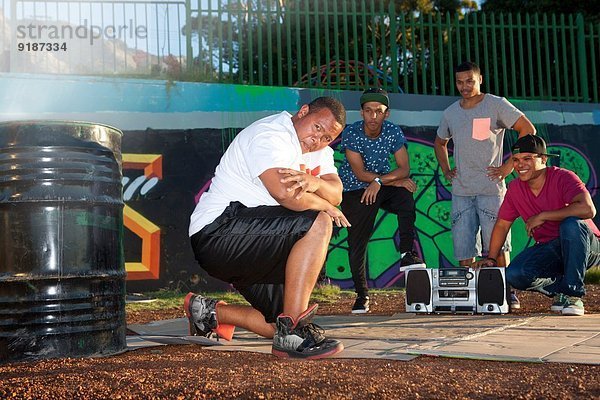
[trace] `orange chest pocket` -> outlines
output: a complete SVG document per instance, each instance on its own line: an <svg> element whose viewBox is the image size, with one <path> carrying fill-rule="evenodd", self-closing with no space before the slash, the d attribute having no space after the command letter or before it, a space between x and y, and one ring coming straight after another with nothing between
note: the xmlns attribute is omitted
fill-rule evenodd
<svg viewBox="0 0 600 400"><path fill-rule="evenodd" d="M490 139L491 131L490 127L491 123L491 118L474 118L472 124L472 138L481 141Z"/></svg>

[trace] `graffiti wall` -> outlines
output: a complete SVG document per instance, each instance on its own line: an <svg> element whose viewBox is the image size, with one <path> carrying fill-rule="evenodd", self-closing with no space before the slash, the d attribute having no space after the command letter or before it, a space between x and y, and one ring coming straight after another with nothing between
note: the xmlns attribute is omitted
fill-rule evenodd
<svg viewBox="0 0 600 400"><path fill-rule="evenodd" d="M342 100L348 111L348 124L360 119L358 108L359 92L305 90L293 88L277 88L123 79L0 74L0 121L42 119L82 120L112 125L123 130L123 178L125 250L128 291L154 290L163 287L198 290L226 289L225 285L207 276L194 260L187 235L188 221L198 195L208 188L215 167L224 151L238 132L256 119L283 110L293 113L303 104L320 95L330 95ZM442 111L457 98L435 96L391 95L392 108L390 120L402 127L407 137L413 179L417 182L417 249L430 268L455 265L450 228L450 189L440 173L433 151L433 142ZM550 151L561 155L553 164L574 170L589 188L597 205L597 171L600 154L600 105L533 102L522 101L514 103L525 112L551 147ZM397 224L394 216L380 211L368 249L368 278L372 287L386 287L400 284ZM332 238L326 266L327 274L333 282L343 287L352 287L347 258L346 229L337 229ZM513 227L513 255L530 244L520 220ZM506 150L513 144L517 134L509 133L505 142ZM343 155L336 151L336 162L340 162Z"/></svg>
<svg viewBox="0 0 600 400"><path fill-rule="evenodd" d="M436 127L424 127L420 128L404 127L409 143L408 148L413 180L419 185L415 194L417 213L416 226L417 236L415 248L429 267L458 265L453 252L451 230L451 188L444 179L438 166L433 149ZM598 165L598 155L588 156L587 146L600 146L599 127L587 126L578 126L575 136L573 130L547 125L543 134L549 141L549 153L561 154L559 158L553 159L548 163L575 171L586 185L597 203L596 197L598 185L596 172ZM375 229L368 247L367 260L367 268L370 287L385 287L403 283L403 275L399 273L400 259L396 216L380 210L375 225ZM327 275L340 286L346 288L352 287L352 281L347 259L347 231L341 228L332 238L327 263ZM532 243L531 239L526 235L523 221L519 218L512 227L512 255L517 254ZM507 139L505 145L506 154L518 136L513 132ZM585 146L577 145L579 135L586 137ZM517 176L513 173L507 179L507 183ZM344 156L336 151L336 156L339 160Z"/></svg>

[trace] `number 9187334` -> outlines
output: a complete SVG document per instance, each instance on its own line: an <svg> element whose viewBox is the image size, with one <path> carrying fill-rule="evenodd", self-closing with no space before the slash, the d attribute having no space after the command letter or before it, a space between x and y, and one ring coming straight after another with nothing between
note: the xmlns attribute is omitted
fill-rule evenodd
<svg viewBox="0 0 600 400"><path fill-rule="evenodd" d="M45 51L50 52L67 51L67 42L58 43L60 42L22 42L17 44L17 51L37 52L41 52Z"/></svg>

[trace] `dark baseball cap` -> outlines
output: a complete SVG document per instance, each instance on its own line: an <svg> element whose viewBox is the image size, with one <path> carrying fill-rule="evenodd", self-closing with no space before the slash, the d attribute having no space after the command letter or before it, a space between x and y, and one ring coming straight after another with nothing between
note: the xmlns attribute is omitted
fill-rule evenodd
<svg viewBox="0 0 600 400"><path fill-rule="evenodd" d="M553 154L547 153L547 149L545 141L539 136L529 134L518 139L512 147L512 154L525 153L533 153L547 156L552 157L558 156L557 154Z"/></svg>
<svg viewBox="0 0 600 400"><path fill-rule="evenodd" d="M378 88L369 88L363 92L360 98L360 102L361 108L364 103L371 102L378 102L384 105L389 108L389 100L388 93L384 89Z"/></svg>

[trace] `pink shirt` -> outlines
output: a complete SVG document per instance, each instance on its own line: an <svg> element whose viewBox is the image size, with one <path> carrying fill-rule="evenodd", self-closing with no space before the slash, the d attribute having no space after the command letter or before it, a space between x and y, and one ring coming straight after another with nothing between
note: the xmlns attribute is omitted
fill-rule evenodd
<svg viewBox="0 0 600 400"><path fill-rule="evenodd" d="M511 222L520 216L525 222L531 217L545 211L557 210L563 208L569 204L575 196L588 190L576 174L571 171L555 167L547 167L544 185L540 193L535 196L526 182L516 179L510 183L504 200L499 211L498 218ZM559 231L560 221L546 221L534 231L534 239L540 243L548 242L559 237ZM587 218L586 222L596 237L600 237L600 232L592 220Z"/></svg>

